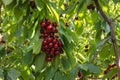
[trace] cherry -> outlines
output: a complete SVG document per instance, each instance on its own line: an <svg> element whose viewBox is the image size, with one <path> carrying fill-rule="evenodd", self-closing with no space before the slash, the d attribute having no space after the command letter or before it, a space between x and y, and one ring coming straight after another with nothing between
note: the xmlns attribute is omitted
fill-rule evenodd
<svg viewBox="0 0 120 80"><path fill-rule="evenodd" d="M55 27L57 27L57 22L53 22L52 25Z"/></svg>
<svg viewBox="0 0 120 80"><path fill-rule="evenodd" d="M57 42L56 37L53 41L54 44Z"/></svg>
<svg viewBox="0 0 120 80"><path fill-rule="evenodd" d="M49 36L47 39L48 42L51 42L52 40L51 36L50 38Z"/></svg>
<svg viewBox="0 0 120 80"><path fill-rule="evenodd" d="M79 70L78 73L78 77L81 78L82 78L83 75L82 74Z"/></svg>
<svg viewBox="0 0 120 80"><path fill-rule="evenodd" d="M59 40L58 45L60 47L62 47L62 41Z"/></svg>
<svg viewBox="0 0 120 80"><path fill-rule="evenodd" d="M88 44L84 46L86 47L84 48L88 48Z"/></svg>
<svg viewBox="0 0 120 80"><path fill-rule="evenodd" d="M61 53L57 50L56 52L55 50L55 54L58 55Z"/></svg>
<svg viewBox="0 0 120 80"><path fill-rule="evenodd" d="M52 48L53 47L53 43L49 43L49 48Z"/></svg>
<svg viewBox="0 0 120 80"><path fill-rule="evenodd" d="M58 31L55 26L54 28L53 26L52 31L52 32L57 33Z"/></svg>
<svg viewBox="0 0 120 80"><path fill-rule="evenodd" d="M93 4L89 4L87 7L87 9L92 10L90 9L94 10L95 6Z"/></svg>
<svg viewBox="0 0 120 80"><path fill-rule="evenodd" d="M48 25L52 24L51 23L50 19L46 19L47 26Z"/></svg>
<svg viewBox="0 0 120 80"><path fill-rule="evenodd" d="M88 52L88 49L85 49L85 52Z"/></svg>
<svg viewBox="0 0 120 80"><path fill-rule="evenodd" d="M47 62L51 62L52 61L52 57L48 56L47 55L46 60Z"/></svg>
<svg viewBox="0 0 120 80"><path fill-rule="evenodd" d="M78 16L77 17L76 15L75 20L78 20Z"/></svg>
<svg viewBox="0 0 120 80"><path fill-rule="evenodd" d="M34 1L30 1L30 5L33 10L34 8L35 10L36 6Z"/></svg>
<svg viewBox="0 0 120 80"><path fill-rule="evenodd" d="M68 28L69 25L68 21L67 23L66 21L65 26L67 26Z"/></svg>
<svg viewBox="0 0 120 80"><path fill-rule="evenodd" d="M42 21L40 25L42 26L40 27L45 27L46 25L45 21L44 21L43 22Z"/></svg>
<svg viewBox="0 0 120 80"><path fill-rule="evenodd" d="M58 48L58 44L55 44L54 47L55 49Z"/></svg>
<svg viewBox="0 0 120 80"><path fill-rule="evenodd" d="M49 37L48 36L47 32L46 34L44 34L45 37Z"/></svg>
<svg viewBox="0 0 120 80"><path fill-rule="evenodd" d="M47 43L47 41L45 39L43 42L43 45L46 45Z"/></svg>
<svg viewBox="0 0 120 80"><path fill-rule="evenodd" d="M54 55L54 51L51 51L50 54L53 55Z"/></svg>
<svg viewBox="0 0 120 80"><path fill-rule="evenodd" d="M12 50L7 50L7 52L8 54L12 52Z"/></svg>
<svg viewBox="0 0 120 80"><path fill-rule="evenodd" d="M63 17L63 14L60 14L60 17Z"/></svg>
<svg viewBox="0 0 120 80"><path fill-rule="evenodd" d="M47 49L50 48L46 45L45 44L44 49Z"/></svg>
<svg viewBox="0 0 120 80"><path fill-rule="evenodd" d="M48 25L47 28L48 31L52 30L52 26L50 25Z"/></svg>

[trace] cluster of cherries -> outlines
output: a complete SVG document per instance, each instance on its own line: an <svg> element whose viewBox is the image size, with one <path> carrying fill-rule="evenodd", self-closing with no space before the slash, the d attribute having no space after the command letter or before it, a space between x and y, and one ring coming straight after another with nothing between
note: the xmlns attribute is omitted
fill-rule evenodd
<svg viewBox="0 0 120 80"><path fill-rule="evenodd" d="M57 27L57 23L56 22L52 22L48 19L46 19L46 20L41 22L40 27L41 25L41 31L40 29L41 34L40 38L43 39L42 46L41 50L44 52L45 52L46 56L46 61L51 62L54 57L61 54L62 52L63 54L62 46L63 46L62 42L56 34L58 32Z"/></svg>
<svg viewBox="0 0 120 80"><path fill-rule="evenodd" d="M116 64L112 64L111 66L110 64L104 72L104 74L107 74L110 70L116 66ZM112 75L112 79L115 79L113 78L117 77L117 75L116 73L113 77Z"/></svg>

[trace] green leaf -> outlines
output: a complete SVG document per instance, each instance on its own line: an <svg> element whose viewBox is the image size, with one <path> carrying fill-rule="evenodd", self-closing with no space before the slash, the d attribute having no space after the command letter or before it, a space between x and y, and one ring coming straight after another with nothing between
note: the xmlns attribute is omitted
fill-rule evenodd
<svg viewBox="0 0 120 80"><path fill-rule="evenodd" d="M93 64L86 64L87 67L88 65L88 70L92 73L100 74L101 70L100 67L97 66Z"/></svg>
<svg viewBox="0 0 120 80"><path fill-rule="evenodd" d="M73 53L71 54L67 53L67 62L68 60L71 65L71 68L75 67L77 62L75 58Z"/></svg>
<svg viewBox="0 0 120 80"><path fill-rule="evenodd" d="M46 55L43 53L40 54L35 57L35 70L36 72L42 70L44 68L45 68L46 63L45 60Z"/></svg>
<svg viewBox="0 0 120 80"><path fill-rule="evenodd" d="M85 65L87 64L79 64L78 66L79 68L84 70L87 71L88 70L88 66Z"/></svg>
<svg viewBox="0 0 120 80"><path fill-rule="evenodd" d="M78 22L75 26L75 32L76 32L79 37L83 31L84 27L83 27L81 22Z"/></svg>
<svg viewBox="0 0 120 80"><path fill-rule="evenodd" d="M53 57L52 66L55 70L57 70L60 64L60 56L56 56L54 59Z"/></svg>
<svg viewBox="0 0 120 80"><path fill-rule="evenodd" d="M107 44L109 45L105 45L102 49L99 54L101 59L105 59L111 56L112 54L113 56L114 50L112 44Z"/></svg>
<svg viewBox="0 0 120 80"><path fill-rule="evenodd" d="M28 70L25 70L21 69L21 72L20 70L22 78L25 80L35 80L35 78L33 74Z"/></svg>
<svg viewBox="0 0 120 80"><path fill-rule="evenodd" d="M98 43L97 44L96 46L97 48L102 46L112 37L109 36L105 38Z"/></svg>
<svg viewBox="0 0 120 80"><path fill-rule="evenodd" d="M69 54L70 53L72 53L73 47L74 46L73 43L69 43L68 39L64 36L60 36L62 37L62 40L64 43L63 42L64 46L63 45L65 52Z"/></svg>
<svg viewBox="0 0 120 80"><path fill-rule="evenodd" d="M42 0L35 0L35 4L36 4L38 10L41 11L43 9L45 4L44 4Z"/></svg>
<svg viewBox="0 0 120 80"><path fill-rule="evenodd" d="M53 80L63 80L63 76L62 72L58 71L55 73L55 76Z"/></svg>
<svg viewBox="0 0 120 80"><path fill-rule="evenodd" d="M76 7L76 3L72 3L74 4L69 5L69 7L66 13L72 15Z"/></svg>
<svg viewBox="0 0 120 80"><path fill-rule="evenodd" d="M67 75L65 73L62 80L70 80L72 79L69 79Z"/></svg>
<svg viewBox="0 0 120 80"><path fill-rule="evenodd" d="M47 69L46 70L45 80L49 80L53 78L55 74L56 70L54 68L50 67Z"/></svg>
<svg viewBox="0 0 120 80"><path fill-rule="evenodd" d="M33 47L33 54L39 54L40 50L41 50L42 40L40 40L40 39L36 41Z"/></svg>
<svg viewBox="0 0 120 80"><path fill-rule="evenodd" d="M107 22L103 22L103 25L105 29L105 31L107 34L110 33L110 28Z"/></svg>
<svg viewBox="0 0 120 80"><path fill-rule="evenodd" d="M20 76L20 72L17 70L13 68L12 68L8 71L8 75L11 79L12 80L18 80L16 79Z"/></svg>
<svg viewBox="0 0 120 80"><path fill-rule="evenodd" d="M0 78L3 78L4 76L3 71L4 73L3 69L0 68Z"/></svg>
<svg viewBox="0 0 120 80"><path fill-rule="evenodd" d="M40 33L38 29L37 31L31 42L31 45L33 45L33 54L39 54L39 53L41 49L42 41L43 40L39 39Z"/></svg>
<svg viewBox="0 0 120 80"><path fill-rule="evenodd" d="M120 2L119 0L113 0L113 1L115 4L119 2Z"/></svg>
<svg viewBox="0 0 120 80"><path fill-rule="evenodd" d="M84 7L84 5L86 1L83 0L79 1L80 2L76 10L78 15L83 8L85 11L86 8L86 4Z"/></svg>
<svg viewBox="0 0 120 80"><path fill-rule="evenodd" d="M14 1L12 0L2 0L5 5L8 5Z"/></svg>
<svg viewBox="0 0 120 80"><path fill-rule="evenodd" d="M21 58L23 59L21 59L23 64L26 65L30 65L31 64L33 60L33 56L32 51L29 51L29 52L25 54L26 55Z"/></svg>
<svg viewBox="0 0 120 80"><path fill-rule="evenodd" d="M59 7L61 7L64 1L65 0L59 0Z"/></svg>
<svg viewBox="0 0 120 80"><path fill-rule="evenodd" d="M63 57L62 56L61 62L64 69L65 70L70 70L71 69L71 65L67 58Z"/></svg>
<svg viewBox="0 0 120 80"><path fill-rule="evenodd" d="M21 18L23 14L23 9L20 8L20 6L16 6L14 9L14 14L17 20L21 19Z"/></svg>

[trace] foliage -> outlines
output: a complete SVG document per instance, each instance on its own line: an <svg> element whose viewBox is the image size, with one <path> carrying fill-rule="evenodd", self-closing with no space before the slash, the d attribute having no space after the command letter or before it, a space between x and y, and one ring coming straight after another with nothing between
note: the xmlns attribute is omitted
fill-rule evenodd
<svg viewBox="0 0 120 80"><path fill-rule="evenodd" d="M3 38L2 38L5 42L4 44L0 43L0 78L2 79L17 80L17 79L22 80L74 80L79 77L78 75L78 71L80 71L83 76L81 80L92 78L104 78L102 79L111 78L116 73L116 69L112 69L108 74L104 74L104 70L106 69L109 64L113 64L115 59L113 46L111 42L111 38L109 26L103 19L97 10L94 4L93 0L38 0L32 1L31 5L29 0L2 0L3 5L2 6L2 32ZM40 30L41 28L40 23L46 19L50 19L53 22L57 22L58 24L58 34L63 43L63 47L64 53L60 55L55 57L51 62L46 62L45 59L45 54L41 50L42 43L42 39L39 39L40 35L41 35ZM120 1L118 0L99 0L100 3L105 13L114 18L120 13ZM120 49L120 21L119 19L115 21L115 33L116 31L117 42L119 46L119 51ZM87 6L90 5L91 4L95 7L92 9L88 9ZM35 1L35 5L33 5L34 3Z"/></svg>

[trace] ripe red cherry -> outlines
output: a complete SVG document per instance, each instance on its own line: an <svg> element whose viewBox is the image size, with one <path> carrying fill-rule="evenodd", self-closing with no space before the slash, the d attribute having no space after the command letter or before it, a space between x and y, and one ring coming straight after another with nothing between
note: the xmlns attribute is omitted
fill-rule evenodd
<svg viewBox="0 0 120 80"><path fill-rule="evenodd" d="M48 45L42 46L45 48L43 49L48 49L49 48Z"/></svg>
<svg viewBox="0 0 120 80"><path fill-rule="evenodd" d="M51 23L50 19L46 19L47 26L48 25L52 24Z"/></svg>
<svg viewBox="0 0 120 80"><path fill-rule="evenodd" d="M12 52L12 50L7 50L7 52L8 54Z"/></svg>
<svg viewBox="0 0 120 80"><path fill-rule="evenodd" d="M89 4L87 7L87 9L92 10L90 9L94 10L95 6L93 4Z"/></svg>
<svg viewBox="0 0 120 80"><path fill-rule="evenodd" d="M61 53L57 50L56 52L55 50L55 54L58 55Z"/></svg>
<svg viewBox="0 0 120 80"><path fill-rule="evenodd" d="M84 48L88 48L88 44L84 46L86 47Z"/></svg>
<svg viewBox="0 0 120 80"><path fill-rule="evenodd" d="M52 48L53 47L53 43L49 43L49 48Z"/></svg>
<svg viewBox="0 0 120 80"><path fill-rule="evenodd" d="M47 32L46 34L44 34L45 37L49 37L48 36Z"/></svg>
<svg viewBox="0 0 120 80"><path fill-rule="evenodd" d="M52 57L48 56L47 55L46 60L47 62L51 62L52 61Z"/></svg>
<svg viewBox="0 0 120 80"><path fill-rule="evenodd" d="M45 21L41 22L41 27L45 27L46 25Z"/></svg>
<svg viewBox="0 0 120 80"><path fill-rule="evenodd" d="M48 54L50 53L50 49L49 48L44 51Z"/></svg>
<svg viewBox="0 0 120 80"><path fill-rule="evenodd" d="M47 39L48 42L51 42L52 40L51 36L50 38L49 36Z"/></svg>
<svg viewBox="0 0 120 80"><path fill-rule="evenodd" d="M62 48L62 41L59 40L58 44L60 48L61 46Z"/></svg>
<svg viewBox="0 0 120 80"><path fill-rule="evenodd" d="M54 45L57 41L56 39L53 39L53 40Z"/></svg>
<svg viewBox="0 0 120 80"><path fill-rule="evenodd" d="M55 27L57 27L57 22L53 22L52 25Z"/></svg>
<svg viewBox="0 0 120 80"><path fill-rule="evenodd" d="M55 52L53 47L53 50L50 51L50 54L53 55L54 55L54 51Z"/></svg>
<svg viewBox="0 0 120 80"><path fill-rule="evenodd" d="M66 22L65 25L66 26L68 27L69 26L69 22Z"/></svg>
<svg viewBox="0 0 120 80"><path fill-rule="evenodd" d="M55 44L54 47L55 49L58 48L58 44Z"/></svg>
<svg viewBox="0 0 120 80"><path fill-rule="evenodd" d="M48 31L52 30L52 26L50 25L48 25L47 28Z"/></svg>
<svg viewBox="0 0 120 80"><path fill-rule="evenodd" d="M81 78L84 76L82 74L79 70L78 72L78 77Z"/></svg>
<svg viewBox="0 0 120 80"><path fill-rule="evenodd" d="M45 39L43 42L43 45L46 45L47 43L47 41Z"/></svg>
<svg viewBox="0 0 120 80"><path fill-rule="evenodd" d="M57 33L58 31L55 26L54 28L53 26L52 31L52 32Z"/></svg>
<svg viewBox="0 0 120 80"><path fill-rule="evenodd" d="M78 20L78 16L77 17L76 15L75 20Z"/></svg>
<svg viewBox="0 0 120 80"><path fill-rule="evenodd" d="M35 2L34 1L30 1L30 5L32 9L36 8Z"/></svg>

